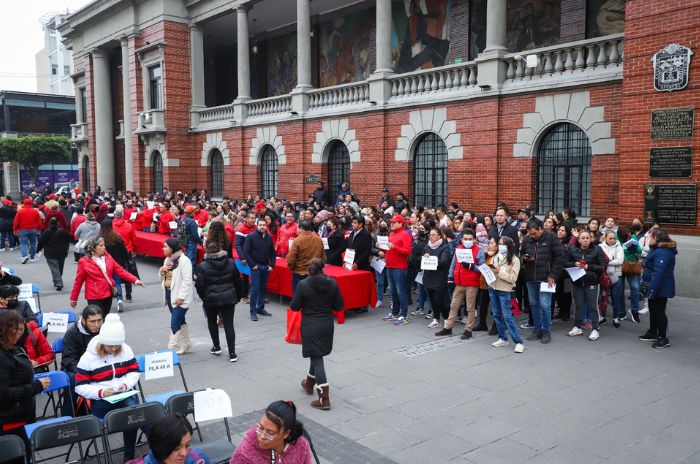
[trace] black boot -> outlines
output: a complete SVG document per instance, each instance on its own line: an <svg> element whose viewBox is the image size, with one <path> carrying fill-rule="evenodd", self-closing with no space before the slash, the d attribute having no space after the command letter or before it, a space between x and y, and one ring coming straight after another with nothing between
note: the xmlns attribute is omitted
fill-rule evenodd
<svg viewBox="0 0 700 464"><path fill-rule="evenodd" d="M498 331L494 321L494 323L488 333L489 336L494 336L498 334Z"/></svg>

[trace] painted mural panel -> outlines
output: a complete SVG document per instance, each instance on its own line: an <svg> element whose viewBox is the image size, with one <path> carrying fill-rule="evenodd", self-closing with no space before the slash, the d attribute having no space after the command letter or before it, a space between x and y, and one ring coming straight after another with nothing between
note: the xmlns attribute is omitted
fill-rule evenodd
<svg viewBox="0 0 700 464"><path fill-rule="evenodd" d="M296 86L297 72L297 42L296 33L291 33L286 35L274 38L269 40L267 46L267 62L268 96L275 96L289 93Z"/></svg>
<svg viewBox="0 0 700 464"><path fill-rule="evenodd" d="M393 24L392 31L392 47L394 68L398 73L441 66L449 62L448 56L450 49L450 13L452 5L452 0L392 0L392 9Z"/></svg>
<svg viewBox="0 0 700 464"><path fill-rule="evenodd" d="M320 26L319 57L319 73L320 87L324 87L365 80L369 75L369 42L370 32L374 26L374 19L370 10L364 10L329 21Z"/></svg>
<svg viewBox="0 0 700 464"><path fill-rule="evenodd" d="M558 44L560 40L561 0L507 0L507 46L509 50L518 51L549 46Z"/></svg>
<svg viewBox="0 0 700 464"><path fill-rule="evenodd" d="M587 10L586 37L591 38L624 32L625 8L626 0L588 0L587 5Z"/></svg>

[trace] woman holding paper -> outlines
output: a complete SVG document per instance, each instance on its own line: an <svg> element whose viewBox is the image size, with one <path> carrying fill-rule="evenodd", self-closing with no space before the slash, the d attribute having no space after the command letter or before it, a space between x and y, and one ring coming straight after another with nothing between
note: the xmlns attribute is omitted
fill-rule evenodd
<svg viewBox="0 0 700 464"><path fill-rule="evenodd" d="M433 320L429 326L431 328L436 328L440 326L440 321L442 318L443 323L447 322L450 310L445 301L445 294L448 290L448 286L447 279L452 259L450 251L450 247L446 240L443 240L441 232L438 229L434 228L429 231L429 240L424 248L421 263L421 269L423 272L423 285L427 292L433 307Z"/></svg>
<svg viewBox="0 0 700 464"><path fill-rule="evenodd" d="M574 267L586 272L577 278L572 274L572 292L575 304L575 326L568 332L569 336L581 335L585 308L587 306L593 315L598 304L599 282L601 274L606 268L606 260L602 249L598 246L593 244L593 234L588 230L583 230L579 233L578 244L570 248L566 256L566 268ZM598 317L591 317L592 329L588 338L592 341L599 339L598 322Z"/></svg>
<svg viewBox="0 0 700 464"><path fill-rule="evenodd" d="M75 393L91 401L92 414L101 419L111 410L132 406L138 404L138 400L136 396L137 390L133 390L139 379L139 367L132 350L129 345L125 343L125 331L124 326L117 314L108 314L100 330L99 335L92 339L88 346L87 350L81 357L75 373ZM124 460L132 459L134 455L137 430L124 431Z"/></svg>
<svg viewBox="0 0 700 464"><path fill-rule="evenodd" d="M624 295L622 291L623 287L621 267L624 260L624 250L617 238L615 231L609 231L605 234L605 238L600 246L607 257L607 273L612 280L613 284L609 292L612 300L613 314L613 324L615 328L619 328L621 319L625 316L625 312ZM603 307L598 309L602 316L605 320L607 309L607 297Z"/></svg>
<svg viewBox="0 0 700 464"><path fill-rule="evenodd" d="M189 331L185 317L192 300L194 286L192 276L192 264L184 253L177 238L172 237L165 240L163 251L165 258L163 265L159 271L164 291L164 299L171 315L171 331L168 344L168 349L177 349L177 354L181 355L189 352L192 344L189 335Z"/></svg>
<svg viewBox="0 0 700 464"><path fill-rule="evenodd" d="M507 329L514 344L515 342L514 353L520 353L524 351L523 341L518 331L511 309L511 293L520 272L520 261L515 255L515 248L513 240L509 237L503 235L498 241L498 252L492 259L490 267L496 279L489 284L489 293L492 306L492 313L498 332L498 340L492 343L492 347L501 347L509 345Z"/></svg>
<svg viewBox="0 0 700 464"><path fill-rule="evenodd" d="M346 243L344 235L344 231L336 217L332 216L326 222L328 229L330 232L327 238L327 242L328 248L326 252L327 256L327 263L330 265L339 266L343 266L343 259L342 255L346 248Z"/></svg>

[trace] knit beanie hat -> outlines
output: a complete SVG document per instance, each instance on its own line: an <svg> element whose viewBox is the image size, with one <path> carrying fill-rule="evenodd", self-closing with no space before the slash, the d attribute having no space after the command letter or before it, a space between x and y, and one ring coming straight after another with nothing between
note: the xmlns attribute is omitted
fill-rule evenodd
<svg viewBox="0 0 700 464"><path fill-rule="evenodd" d="M485 226L481 223L476 226L476 234L477 238L487 237L487 232Z"/></svg>
<svg viewBox="0 0 700 464"><path fill-rule="evenodd" d="M108 345L115 346L123 344L125 341L125 331L124 326L118 315L113 313L107 315L99 333L99 342L103 345Z"/></svg>
<svg viewBox="0 0 700 464"><path fill-rule="evenodd" d="M181 245L178 239L173 237L171 237L167 239L166 238L165 242L172 251L175 252L179 251L181 249Z"/></svg>

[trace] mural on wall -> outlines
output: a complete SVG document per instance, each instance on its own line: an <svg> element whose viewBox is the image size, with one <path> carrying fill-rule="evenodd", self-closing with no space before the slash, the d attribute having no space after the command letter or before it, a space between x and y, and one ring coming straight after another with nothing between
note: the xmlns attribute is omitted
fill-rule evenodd
<svg viewBox="0 0 700 464"><path fill-rule="evenodd" d="M560 39L561 0L507 0L507 48L512 51L518 51L550 46L559 43ZM487 0L482 0L484 4Z"/></svg>
<svg viewBox="0 0 700 464"><path fill-rule="evenodd" d="M369 75L369 41L370 31L374 28L373 20L367 20L372 17L368 9L326 22L320 26L319 55L319 81L321 87L331 86L346 83L360 81L367 79Z"/></svg>
<svg viewBox="0 0 700 464"><path fill-rule="evenodd" d="M450 15L452 0L392 0L392 15L393 19L392 36L393 63L395 71L400 73L441 66L448 64L448 56L450 48Z"/></svg>
<svg viewBox="0 0 700 464"><path fill-rule="evenodd" d="M286 35L270 39L267 44L267 84L269 96L275 96L289 93L296 86L297 72L297 42L296 33L291 33Z"/></svg>
<svg viewBox="0 0 700 464"><path fill-rule="evenodd" d="M587 10L586 37L591 38L624 32L625 8L626 0L588 0L587 5Z"/></svg>
<svg viewBox="0 0 700 464"><path fill-rule="evenodd" d="M470 51L469 55L470 59L474 59L479 55L477 54L484 52L486 40L486 12L487 0L471 0L469 9L470 15L470 41L469 45Z"/></svg>

